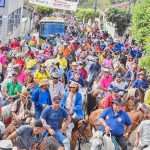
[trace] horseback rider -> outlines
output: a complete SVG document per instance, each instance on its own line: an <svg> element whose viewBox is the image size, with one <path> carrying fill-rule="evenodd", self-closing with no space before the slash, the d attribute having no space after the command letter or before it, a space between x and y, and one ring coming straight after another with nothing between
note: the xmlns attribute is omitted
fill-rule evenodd
<svg viewBox="0 0 150 150"><path fill-rule="evenodd" d="M22 149L38 149L38 147L41 142L42 138L42 134L45 130L45 128L44 128L41 120L36 120L33 125L23 125L20 127L15 131L8 137L8 140L11 140L17 148ZM62 147L52 136L50 139L50 142L52 146L53 144L55 148L59 150L64 150L60 147Z"/></svg>
<svg viewBox="0 0 150 150"><path fill-rule="evenodd" d="M138 79L134 81L133 85L131 86L134 88L139 88L143 90L141 91L146 91L147 87L148 89L149 84L147 80L146 79L145 73L146 72L142 71L138 73Z"/></svg>
<svg viewBox="0 0 150 150"><path fill-rule="evenodd" d="M89 78L88 76L89 80L88 83L89 81L88 86L88 91L91 91L92 90L93 80L94 82L94 77L98 75L99 74L101 70L101 66L99 62L99 57L95 57L95 62L91 64L90 68L89 69Z"/></svg>
<svg viewBox="0 0 150 150"><path fill-rule="evenodd" d="M51 134L49 135L55 136L57 140L58 140L61 145L67 147L67 149L65 150L70 150L70 145L69 141L63 134L68 126L70 122L70 116L68 114L67 110L59 106L60 104L61 98L57 96L53 98L52 106L50 106L46 108L42 111L41 118L41 119L43 123L44 128L48 130L42 135L44 136L48 134L49 133ZM59 128L60 124L63 119L64 121L64 119L66 120L62 123L64 124L60 130Z"/></svg>
<svg viewBox="0 0 150 150"><path fill-rule="evenodd" d="M129 133L132 126L131 123L131 121L127 113L122 110L121 109L122 103L121 99L117 99L113 102L113 107L106 108L101 115L98 124L100 125L99 128L100 131L105 131L107 133L111 133L112 137L113 135L115 139L118 143L122 149L123 150L127 150L127 145L125 137L127 137ZM128 127L126 129L125 131L124 125Z"/></svg>
<svg viewBox="0 0 150 150"><path fill-rule="evenodd" d="M43 109L48 106L52 104L51 97L49 89L49 81L47 80L43 80L41 84L40 82L38 89L37 87L32 93L31 98L35 105L35 119L39 119Z"/></svg>
<svg viewBox="0 0 150 150"><path fill-rule="evenodd" d="M121 73L117 73L116 76L116 80L110 84L108 89L110 90L114 87L117 87L119 90L119 94L118 92L119 96L120 96L124 99L127 95L128 88L128 84L125 82L123 82L123 77Z"/></svg>
<svg viewBox="0 0 150 150"><path fill-rule="evenodd" d="M11 75L11 81L6 83L6 86L4 92L5 90L5 96L6 100L4 101L3 99L2 106L8 105L6 104L10 102L8 101L14 102L19 96L20 91L21 93L22 87L22 86L17 80L18 73L13 71Z"/></svg>
<svg viewBox="0 0 150 150"><path fill-rule="evenodd" d="M66 108L71 116L79 119L79 118L81 119L82 118L83 120L84 116L82 110L82 96L80 92L79 91L79 87L77 83L72 81L69 85L69 91L66 92L63 97L60 105L61 107Z"/></svg>
<svg viewBox="0 0 150 150"><path fill-rule="evenodd" d="M51 91L51 95L52 101L54 97L59 96L62 98L63 94L65 93L64 86L61 81L59 81L60 76L59 76L58 72L53 72L52 75L52 81L51 79L49 86L49 90Z"/></svg>
<svg viewBox="0 0 150 150"><path fill-rule="evenodd" d="M23 91L20 95L20 99L16 101L12 104L12 110L11 108L13 118L13 122L17 123L15 122L26 121L28 124L31 120L31 117L33 117L35 112L34 103L32 102L28 99L29 97L29 93L27 91Z"/></svg>

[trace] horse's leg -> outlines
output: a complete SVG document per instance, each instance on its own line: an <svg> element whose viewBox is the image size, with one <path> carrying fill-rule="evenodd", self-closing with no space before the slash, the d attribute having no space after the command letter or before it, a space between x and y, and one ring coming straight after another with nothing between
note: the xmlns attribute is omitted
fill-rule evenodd
<svg viewBox="0 0 150 150"><path fill-rule="evenodd" d="M71 150L75 150L77 142L79 135L78 131L73 132L72 130L72 139L70 143L71 146Z"/></svg>

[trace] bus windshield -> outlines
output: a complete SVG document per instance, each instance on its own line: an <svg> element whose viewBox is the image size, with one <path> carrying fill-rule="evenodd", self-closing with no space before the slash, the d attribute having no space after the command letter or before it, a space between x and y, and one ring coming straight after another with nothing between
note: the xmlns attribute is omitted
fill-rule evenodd
<svg viewBox="0 0 150 150"><path fill-rule="evenodd" d="M64 23L60 23L56 22L58 23L54 22L43 22L45 23L41 23L40 28L40 36L45 37L43 38L47 38L49 35L58 34L64 34L65 28L65 27Z"/></svg>

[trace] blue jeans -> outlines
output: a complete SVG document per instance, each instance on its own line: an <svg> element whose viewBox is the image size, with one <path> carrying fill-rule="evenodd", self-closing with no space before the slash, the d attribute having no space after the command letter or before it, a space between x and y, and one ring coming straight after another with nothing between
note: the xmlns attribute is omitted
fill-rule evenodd
<svg viewBox="0 0 150 150"><path fill-rule="evenodd" d="M63 146L64 146L63 142L66 138L58 129L53 131L55 131L55 136L59 143ZM43 133L42 138L45 138L46 135L47 137L48 131L49 130L47 130Z"/></svg>
<svg viewBox="0 0 150 150"><path fill-rule="evenodd" d="M35 118L37 121L40 117L42 112L42 110L37 110L39 111L35 111Z"/></svg>
<svg viewBox="0 0 150 150"><path fill-rule="evenodd" d="M2 107L7 105L7 101L5 100L3 100L2 103Z"/></svg>

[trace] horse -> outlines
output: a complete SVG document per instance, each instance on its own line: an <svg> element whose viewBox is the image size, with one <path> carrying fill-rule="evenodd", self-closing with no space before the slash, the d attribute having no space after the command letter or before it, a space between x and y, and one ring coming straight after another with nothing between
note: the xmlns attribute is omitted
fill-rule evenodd
<svg viewBox="0 0 150 150"><path fill-rule="evenodd" d="M97 132L93 133L93 136L90 141L91 145L91 149L89 150L114 150L115 149L115 145L113 144L111 136L109 137L104 133L103 133L99 131L95 131Z"/></svg>
<svg viewBox="0 0 150 150"><path fill-rule="evenodd" d="M56 146L61 147L62 147L59 143L54 137L50 136L46 137L40 144L39 143L38 150L63 150L63 147L62 149L60 148L56 149Z"/></svg>
<svg viewBox="0 0 150 150"><path fill-rule="evenodd" d="M78 145L78 150L81 150L81 145L80 147L81 142L84 143L88 141L92 136L91 126L88 121L84 120L79 120L77 124L78 125L74 127L72 131L72 136L70 144L71 146L71 150L75 150L77 142L78 140L79 147Z"/></svg>

